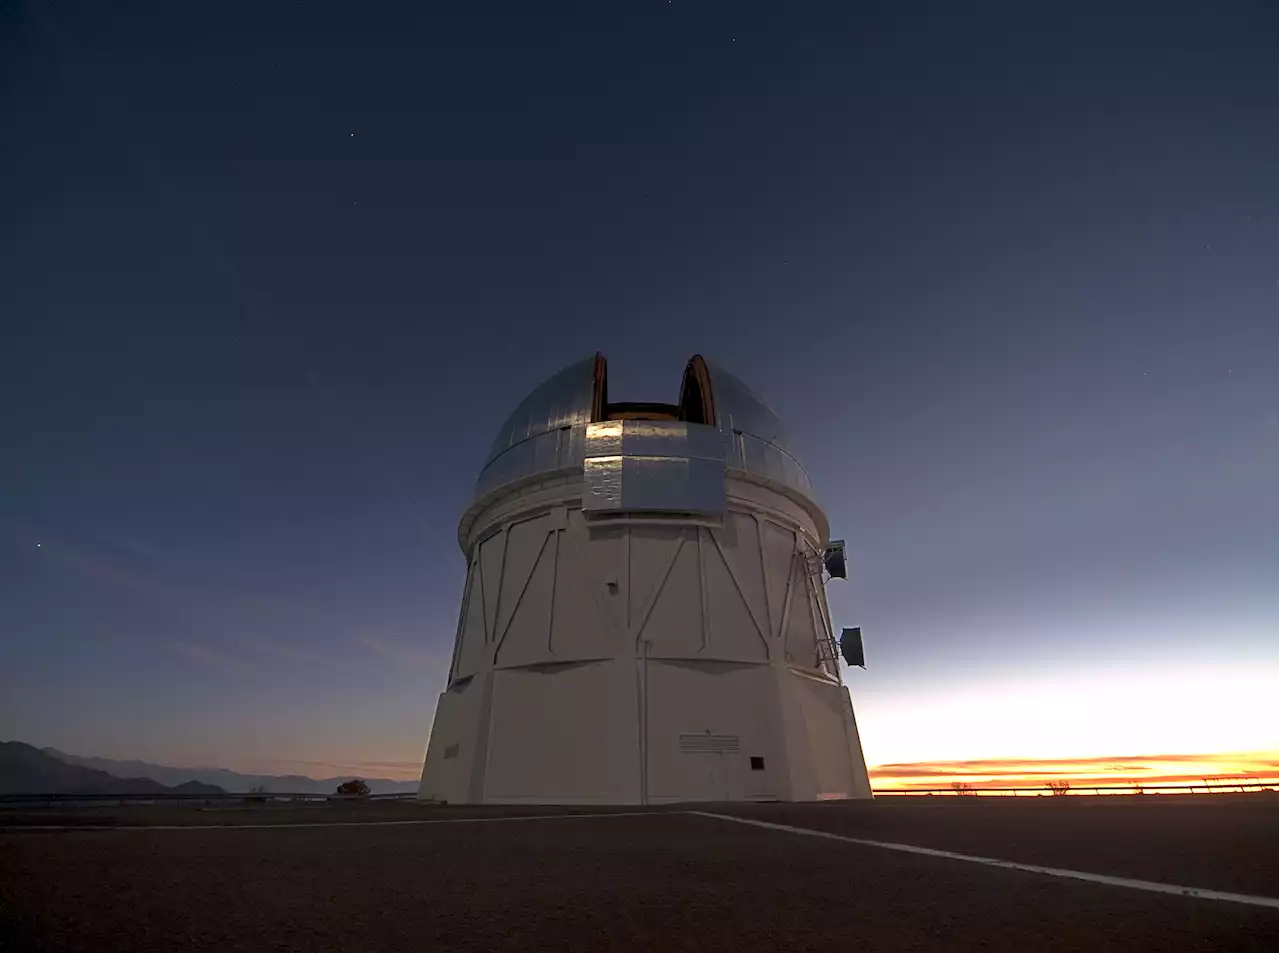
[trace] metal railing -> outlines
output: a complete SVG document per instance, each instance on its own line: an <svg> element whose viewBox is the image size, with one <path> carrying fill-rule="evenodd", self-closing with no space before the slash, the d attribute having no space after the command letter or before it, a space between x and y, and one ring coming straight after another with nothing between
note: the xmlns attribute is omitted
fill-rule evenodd
<svg viewBox="0 0 1280 953"><path fill-rule="evenodd" d="M155 793L76 794L70 793L0 794L0 806L62 805L113 805L174 803L187 802L216 804L229 802L238 804L293 803L363 802L416 799L416 792L372 794L367 795L266 792L248 792L212 794L177 792Z"/></svg>
<svg viewBox="0 0 1280 953"><path fill-rule="evenodd" d="M909 796L932 795L965 796L1027 796L1031 795L1052 796L1068 796L1086 794L1128 794L1132 795L1170 793L1241 793L1275 791L1280 783L1276 780L1242 778L1228 782L1165 783L1093 784L1081 783L1056 792L1047 783L1034 786L996 787L970 785L927 788L883 788L872 791L878 796Z"/></svg>
<svg viewBox="0 0 1280 953"><path fill-rule="evenodd" d="M270 792L214 794L184 793L90 794L0 794L0 807L65 806L115 806L177 803L255 805L323 804L328 803L415 800L417 796L415 792L360 795ZM1078 785L1068 788L1060 795L1073 796L1092 794L1129 795L1172 793L1241 793L1277 791L1280 781L1242 778L1228 782L1165 784ZM991 787L879 788L872 792L879 797L942 795L947 796L1060 796L1046 784L1035 786Z"/></svg>

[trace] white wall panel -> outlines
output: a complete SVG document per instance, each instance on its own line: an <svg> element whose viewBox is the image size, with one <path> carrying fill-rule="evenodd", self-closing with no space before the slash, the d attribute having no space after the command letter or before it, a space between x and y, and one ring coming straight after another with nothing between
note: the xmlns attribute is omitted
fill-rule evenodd
<svg viewBox="0 0 1280 953"><path fill-rule="evenodd" d="M813 800L817 791L817 776L814 762L815 754L808 736L808 729L803 706L795 686L797 677L787 666L774 664L771 670L775 677L775 691L779 700L779 720L783 737L786 769L786 790L783 798L790 800Z"/></svg>
<svg viewBox="0 0 1280 953"><path fill-rule="evenodd" d="M445 691L438 700L419 790L419 797L456 803L469 801L469 787L477 753L477 735L484 713L484 689L486 676L482 676Z"/></svg>
<svg viewBox="0 0 1280 953"><path fill-rule="evenodd" d="M719 530L707 530L719 545L719 550L746 602L753 617L767 637L771 631L763 569L763 556L760 544L757 520L749 514L726 513L725 526Z"/></svg>
<svg viewBox="0 0 1280 953"><path fill-rule="evenodd" d="M795 532L770 521L761 520L759 526L761 537L761 550L767 584L767 597L770 621L770 632L780 641L783 637L783 615L787 589L793 572L793 558L795 551Z"/></svg>
<svg viewBox="0 0 1280 953"><path fill-rule="evenodd" d="M607 583L611 572L625 577L625 572L609 565L610 561L617 562L620 550L625 559L625 539L620 546L615 540L593 541L579 512L569 511L566 529L560 531L555 541L556 563L552 617L551 649L557 660L598 659L631 654L630 643L620 620L625 614L624 578L616 589L611 589Z"/></svg>
<svg viewBox="0 0 1280 953"><path fill-rule="evenodd" d="M667 526L659 527L632 524L629 528L628 546L629 550L629 597L628 626L634 630L642 624L648 610L656 598L660 587L669 572L676 554L687 534Z"/></svg>
<svg viewBox="0 0 1280 953"><path fill-rule="evenodd" d="M424 796L512 803L623 803L756 798L811 799L821 795L870 793L851 708L834 666L815 679L792 673L792 667L820 675L817 640L826 632L819 604L826 597L796 550L819 544L813 516L805 507L757 482L747 486L731 476L724 522L673 518L588 518L580 509L580 481L565 480L516 490L463 517L472 558L457 637L452 690L440 698L421 789ZM751 757L764 758L764 771L751 771Z"/></svg>
<svg viewBox="0 0 1280 953"><path fill-rule="evenodd" d="M741 800L751 791L755 797L782 796L785 784L785 769L774 680L769 666L737 666L721 662L651 662L646 663L646 707L647 715L646 754L648 800L652 803L681 800ZM689 753L681 743L681 735L729 736L737 739L737 750L720 753ZM754 777L749 764L752 755L766 759L761 778Z"/></svg>
<svg viewBox="0 0 1280 953"><path fill-rule="evenodd" d="M851 797L854 790L853 766L849 756L849 745L840 695L847 694L842 686L820 682L803 676L793 675L794 683L803 711L816 775L817 797Z"/></svg>
<svg viewBox="0 0 1280 953"><path fill-rule="evenodd" d="M473 675L484 665L489 649L487 643L483 593L478 562L473 564L466 591L467 603L460 631L460 639L453 677L457 679Z"/></svg>
<svg viewBox="0 0 1280 953"><path fill-rule="evenodd" d="M526 589L535 565L542 554L547 538L548 517L543 516L518 522L508 527L501 571L501 588L496 610L497 627L490 637L495 643L502 639L517 605Z"/></svg>
<svg viewBox="0 0 1280 953"><path fill-rule="evenodd" d="M786 526L798 528L804 536L816 544L827 539L828 531L825 517L818 518L817 514L795 501L771 488L748 481L731 479L728 491L731 506L740 511L753 511Z"/></svg>
<svg viewBox="0 0 1280 953"><path fill-rule="evenodd" d="M497 613L501 584L506 538L506 532L499 532L484 540L479 547L480 588L483 596L485 627L490 645L497 640Z"/></svg>
<svg viewBox="0 0 1280 953"><path fill-rule="evenodd" d="M842 685L840 689L842 714L846 728L846 739L852 775L852 789L849 796L855 798L871 798L873 795L853 708L852 699L848 690Z"/></svg>
<svg viewBox="0 0 1280 953"><path fill-rule="evenodd" d="M629 527L592 525L579 510L570 529L577 537L586 543L580 548L585 555L585 566L593 578L609 623L609 635L625 632L629 585ZM620 642L612 641L614 655L623 650L630 653Z"/></svg>
<svg viewBox="0 0 1280 953"><path fill-rule="evenodd" d="M491 802L547 801L555 803L637 803L640 799L640 779L637 681L633 663L626 660L539 669L495 671L484 799Z"/></svg>
<svg viewBox="0 0 1280 953"><path fill-rule="evenodd" d="M702 654L704 643L702 587L696 531L684 530L684 539L670 571L661 585L647 619L639 632L640 638L646 643L645 654L650 657L695 658Z"/></svg>
<svg viewBox="0 0 1280 953"><path fill-rule="evenodd" d="M497 668L557 661L551 650L551 635L553 588L555 573L556 540L542 531L542 541L539 545L537 561L517 588L514 584L509 588L513 594L508 598L508 589L504 584L503 599L499 615L506 618L505 630L501 631L494 664ZM512 533L508 550L514 550L517 536Z"/></svg>
<svg viewBox="0 0 1280 953"><path fill-rule="evenodd" d="M817 646L818 629L816 623L809 579L804 561L798 557L793 561L789 602L787 613L785 639L785 653L792 664L816 668L818 659Z"/></svg>
<svg viewBox="0 0 1280 953"><path fill-rule="evenodd" d="M704 654L720 659L765 662L769 658L765 637L760 631L744 597L744 591L738 586L709 531L704 530L701 549L709 626L708 647ZM757 587L756 594L763 596Z"/></svg>

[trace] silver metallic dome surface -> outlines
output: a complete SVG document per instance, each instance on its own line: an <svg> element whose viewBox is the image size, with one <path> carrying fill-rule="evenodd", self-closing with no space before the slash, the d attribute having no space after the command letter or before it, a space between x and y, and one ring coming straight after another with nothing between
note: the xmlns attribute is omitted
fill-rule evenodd
<svg viewBox="0 0 1280 953"><path fill-rule="evenodd" d="M570 364L540 384L517 406L496 435L477 482L476 493L478 498L508 483L558 469L583 467L589 425L603 419L604 360L598 354ZM810 496L812 491L809 476L792 451L781 421L763 399L735 375L712 363L695 357L690 366L700 359L706 368L715 420L707 429L717 430L724 443L724 466L772 479ZM688 428L702 429L702 424L687 424Z"/></svg>
<svg viewBox="0 0 1280 953"><path fill-rule="evenodd" d="M597 361L594 355L565 367L541 383L525 397L504 423L494 440L485 463L486 467L502 454L528 440L562 428L584 425L592 421L594 390L594 369Z"/></svg>

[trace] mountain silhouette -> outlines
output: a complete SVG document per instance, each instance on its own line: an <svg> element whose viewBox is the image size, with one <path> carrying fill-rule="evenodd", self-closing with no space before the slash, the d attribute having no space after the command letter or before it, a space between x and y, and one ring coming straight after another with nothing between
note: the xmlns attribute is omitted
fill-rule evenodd
<svg viewBox="0 0 1280 953"><path fill-rule="evenodd" d="M16 741L0 742L0 794L159 794L176 793L199 794L226 794L222 787L200 782L193 782L172 787L148 777L119 777L105 771L66 762L31 745Z"/></svg>
<svg viewBox="0 0 1280 953"><path fill-rule="evenodd" d="M269 792L300 794L332 794L339 784L352 780L358 775L344 775L318 779L300 775L265 775L245 774L214 766L190 767L176 767L134 760L125 761L68 754L47 746L42 752L67 764L103 771L118 777L128 776L149 779L165 785L177 785L193 782L217 786L231 793L247 792L256 787L265 787ZM418 782L362 777L373 794L413 793L418 790Z"/></svg>

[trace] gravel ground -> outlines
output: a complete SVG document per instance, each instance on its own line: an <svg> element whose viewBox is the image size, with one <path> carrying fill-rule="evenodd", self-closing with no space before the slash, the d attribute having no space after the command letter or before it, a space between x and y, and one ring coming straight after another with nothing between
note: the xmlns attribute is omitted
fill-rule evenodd
<svg viewBox="0 0 1280 953"><path fill-rule="evenodd" d="M418 820L533 813L528 809L431 808L402 804L349 808L198 812L191 809L143 808L94 815L117 824L200 820L186 830L11 830L0 833L0 951L207 950L392 951L477 950L841 950L1276 950L1278 935L1276 909L1162 895L842 843L670 811L629 816L547 817L527 821L217 830L208 823L310 823ZM1022 803L968 799L885 799L869 804L707 806L709 810L864 837L1062 866L1073 857L1081 869L1276 897L1276 800L1197 803L1166 798L1140 803L1069 798Z"/></svg>

